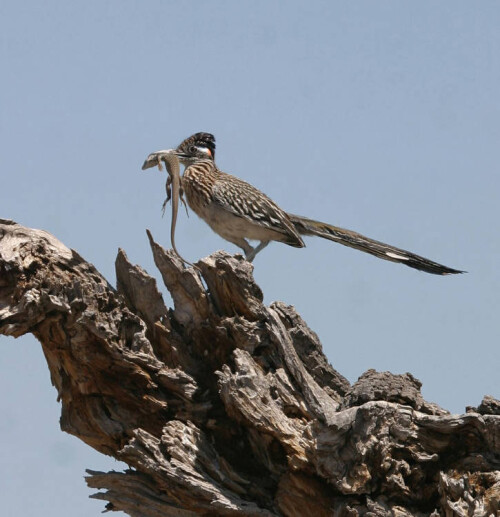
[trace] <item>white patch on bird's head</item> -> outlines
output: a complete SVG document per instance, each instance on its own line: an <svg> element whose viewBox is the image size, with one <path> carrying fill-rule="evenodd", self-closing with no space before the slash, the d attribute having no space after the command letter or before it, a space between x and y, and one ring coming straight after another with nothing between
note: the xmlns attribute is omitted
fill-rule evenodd
<svg viewBox="0 0 500 517"><path fill-rule="evenodd" d="M196 146L196 149L201 152L205 154L206 154L211 157L212 155L212 153L208 147L198 146Z"/></svg>

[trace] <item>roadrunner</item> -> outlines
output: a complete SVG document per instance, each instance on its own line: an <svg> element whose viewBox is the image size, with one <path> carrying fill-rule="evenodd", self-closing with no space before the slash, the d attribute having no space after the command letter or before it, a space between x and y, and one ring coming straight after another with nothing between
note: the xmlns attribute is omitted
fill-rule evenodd
<svg viewBox="0 0 500 517"><path fill-rule="evenodd" d="M305 235L321 237L362 251L383 259L399 263L429 273L443 275L463 272L437 263L412 253L366 237L358 233L328 224L285 212L266 195L245 181L219 170L215 162L215 138L212 134L201 132L193 135L186 139L175 149L153 153L146 159L142 168L146 169L157 165L160 155L174 154L185 168L181 183L181 195L185 195L190 208L212 228L219 235L242 249L249 262L272 241L278 241L299 248L306 247L301 236ZM255 247L251 246L247 240L256 240L261 242Z"/></svg>

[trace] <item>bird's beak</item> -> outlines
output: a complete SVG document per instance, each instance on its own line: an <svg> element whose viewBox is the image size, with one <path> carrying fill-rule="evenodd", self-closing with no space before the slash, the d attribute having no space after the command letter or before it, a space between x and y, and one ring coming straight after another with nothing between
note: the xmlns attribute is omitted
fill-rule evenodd
<svg viewBox="0 0 500 517"><path fill-rule="evenodd" d="M178 154L176 149L171 149L167 150L162 150L152 153L147 157L142 166L142 170L144 170L161 165L162 157L169 154Z"/></svg>

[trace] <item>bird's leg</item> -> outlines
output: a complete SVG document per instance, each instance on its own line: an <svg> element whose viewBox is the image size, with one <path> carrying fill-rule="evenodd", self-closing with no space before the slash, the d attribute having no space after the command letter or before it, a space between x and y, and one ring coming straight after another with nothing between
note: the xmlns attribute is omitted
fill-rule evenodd
<svg viewBox="0 0 500 517"><path fill-rule="evenodd" d="M250 245L246 239L242 238L232 238L224 237L228 240L242 249L245 254L246 261L252 262L257 254L269 244L269 241L261 241L259 245L254 248Z"/></svg>
<svg viewBox="0 0 500 517"><path fill-rule="evenodd" d="M259 245L251 250L249 253L245 252L246 254L246 259L250 262L252 262L256 255L262 250L269 244L269 241L261 241Z"/></svg>
<svg viewBox="0 0 500 517"><path fill-rule="evenodd" d="M245 255L245 258L251 262L255 256L254 249L249 243L246 239L242 238L234 237L224 236L224 238L238 247L242 249Z"/></svg>

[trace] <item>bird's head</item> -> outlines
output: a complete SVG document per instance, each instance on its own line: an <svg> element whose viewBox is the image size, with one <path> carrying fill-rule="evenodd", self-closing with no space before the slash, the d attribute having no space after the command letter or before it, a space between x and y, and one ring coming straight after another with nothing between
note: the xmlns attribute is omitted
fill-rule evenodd
<svg viewBox="0 0 500 517"><path fill-rule="evenodd" d="M209 133L199 132L187 138L175 149L171 149L159 151L150 154L145 161L141 169L145 170L157 166L161 163L162 158L166 155L176 155L180 163L187 167L201 160L210 160L214 161L215 153L215 137Z"/></svg>
<svg viewBox="0 0 500 517"><path fill-rule="evenodd" d="M216 144L215 143L215 138L211 133L199 132L187 138L176 148L175 152L179 159L179 160L183 165L188 166L200 160L206 160L208 159L214 161Z"/></svg>

